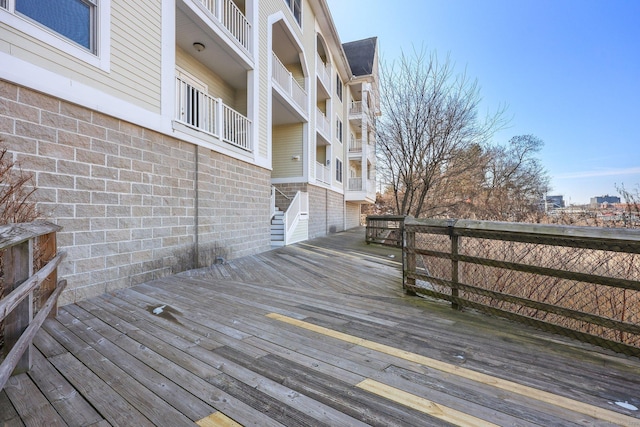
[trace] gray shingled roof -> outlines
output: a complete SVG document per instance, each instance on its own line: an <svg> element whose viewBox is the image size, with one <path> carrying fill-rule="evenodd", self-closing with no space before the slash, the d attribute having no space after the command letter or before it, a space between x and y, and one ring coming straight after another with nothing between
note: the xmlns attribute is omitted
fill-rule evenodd
<svg viewBox="0 0 640 427"><path fill-rule="evenodd" d="M343 44L343 48L352 71L353 75L358 76L368 75L372 74L377 41L377 37L372 37L370 38L351 42Z"/></svg>

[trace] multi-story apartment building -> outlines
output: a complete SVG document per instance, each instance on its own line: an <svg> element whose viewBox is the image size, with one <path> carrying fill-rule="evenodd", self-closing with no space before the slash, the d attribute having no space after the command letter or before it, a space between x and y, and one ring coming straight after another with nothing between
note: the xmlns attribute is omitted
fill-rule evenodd
<svg viewBox="0 0 640 427"><path fill-rule="evenodd" d="M37 190L35 197L42 215L64 227L57 243L68 255L59 273L69 281L61 300L63 304L184 270L349 228L359 224L360 205L375 200L375 117L379 110L377 95L377 40L373 38L342 45L325 0L52 0L45 2L26 0L0 0L0 139L24 170L32 172Z"/></svg>

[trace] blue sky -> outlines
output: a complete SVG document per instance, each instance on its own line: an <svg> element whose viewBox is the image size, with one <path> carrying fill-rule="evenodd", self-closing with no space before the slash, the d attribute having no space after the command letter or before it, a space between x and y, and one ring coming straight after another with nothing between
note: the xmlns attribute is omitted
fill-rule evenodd
<svg viewBox="0 0 640 427"><path fill-rule="evenodd" d="M507 105L510 127L496 135L496 141L504 143L514 135L533 134L546 142L540 157L551 178L552 194L563 194L567 203L587 203L591 197L604 194L617 195L616 184L635 190L640 184L640 0L407 0L400 2L377 0L327 0L342 42L378 36L381 56L385 62L393 61L403 51L410 54L415 49L435 50L441 58L449 54L457 69L478 80L483 98L483 112L496 110L500 105Z"/></svg>

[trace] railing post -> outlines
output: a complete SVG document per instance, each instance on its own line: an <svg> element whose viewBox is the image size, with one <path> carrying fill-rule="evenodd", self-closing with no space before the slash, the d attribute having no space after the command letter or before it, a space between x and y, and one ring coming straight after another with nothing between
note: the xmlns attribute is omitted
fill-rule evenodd
<svg viewBox="0 0 640 427"><path fill-rule="evenodd" d="M459 294L459 290L457 286L459 280L458 261L458 250L459 236L455 234L451 234L451 251L452 269L451 274L452 286L451 290L452 294L452 298L456 298L452 302L452 309L458 310L461 308L459 304L456 299L458 298Z"/></svg>
<svg viewBox="0 0 640 427"><path fill-rule="evenodd" d="M403 249L403 289L407 295L415 296L416 294L414 290L415 284L415 277L409 277L410 274L415 276L416 270L415 236L415 230L408 230L405 226L403 233Z"/></svg>
<svg viewBox="0 0 640 427"><path fill-rule="evenodd" d="M38 249L37 251L40 255L42 265L46 264L56 256L57 252L57 232L52 232L38 238ZM45 301L54 291L57 285L57 268L42 282L41 287L41 294L45 294L41 298L38 306L42 306L42 301ZM55 303L48 317L53 318L57 316L58 308L56 299Z"/></svg>
<svg viewBox="0 0 640 427"><path fill-rule="evenodd" d="M215 107L215 130L214 134L216 134L220 139L224 139L225 134L226 130L225 128L226 124L224 118L224 114L223 103L221 99L216 98Z"/></svg>
<svg viewBox="0 0 640 427"><path fill-rule="evenodd" d="M29 278L33 269L33 245L31 239L13 246L5 250L3 258L4 272L4 281L9 293L21 285L25 280ZM5 319L5 348L12 349L22 334L29 325L33 316L33 294L31 291L28 297L23 300L13 311L9 313ZM25 372L29 370L31 366L31 351L29 346L17 364L13 374L17 374Z"/></svg>

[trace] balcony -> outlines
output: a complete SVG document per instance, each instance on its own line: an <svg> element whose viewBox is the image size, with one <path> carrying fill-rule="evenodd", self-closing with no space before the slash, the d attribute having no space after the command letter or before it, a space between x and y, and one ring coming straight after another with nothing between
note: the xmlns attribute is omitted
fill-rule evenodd
<svg viewBox="0 0 640 427"><path fill-rule="evenodd" d="M331 140L331 127L329 119L324 112L323 112L318 108L316 108L316 130L329 144Z"/></svg>
<svg viewBox="0 0 640 427"><path fill-rule="evenodd" d="M348 179L345 195L345 200L351 202L370 203L374 203L376 198L376 183L375 179L365 179L361 177L353 177Z"/></svg>
<svg viewBox="0 0 640 427"><path fill-rule="evenodd" d="M253 28L240 8L232 0L178 0L176 10L176 45L182 52L181 57L189 56L200 63L214 74L226 84L237 91L246 91L248 86L248 76L247 72L253 70L255 66L251 45Z"/></svg>
<svg viewBox="0 0 640 427"><path fill-rule="evenodd" d="M214 137L218 138L227 143L247 151L252 151L251 131L251 123L249 119L226 105L221 100L199 90L180 78L176 78L176 109L175 118L176 122Z"/></svg>
<svg viewBox="0 0 640 427"><path fill-rule="evenodd" d="M251 25L246 17L233 1L229 0L198 0L206 9L211 15L211 17L221 24L232 37L247 53L251 53L251 38L252 36Z"/></svg>
<svg viewBox="0 0 640 427"><path fill-rule="evenodd" d="M366 192L370 194L371 193L375 194L375 190L376 182L375 180L369 180L371 179L364 180L361 178L349 178L347 190L350 191Z"/></svg>
<svg viewBox="0 0 640 427"><path fill-rule="evenodd" d="M284 98L292 104L306 117L307 109L306 107L308 96L304 88L300 86L300 85L293 75L280 60L276 54L272 52L272 80L274 84L280 91Z"/></svg>
<svg viewBox="0 0 640 427"><path fill-rule="evenodd" d="M329 166L325 166L324 164L316 162L316 174L315 176L317 181L321 183L330 184L331 182L331 169Z"/></svg>
<svg viewBox="0 0 640 427"><path fill-rule="evenodd" d="M360 154L362 153L363 147L363 143L362 139L351 139L349 142L349 153Z"/></svg>
<svg viewBox="0 0 640 427"><path fill-rule="evenodd" d="M331 93L331 69L330 65L325 63L319 55L316 55L316 73L320 82L321 82L323 91L326 97L329 98Z"/></svg>
<svg viewBox="0 0 640 427"><path fill-rule="evenodd" d="M368 112L368 107L366 103L362 101L353 101L349 107L349 120L362 120Z"/></svg>

